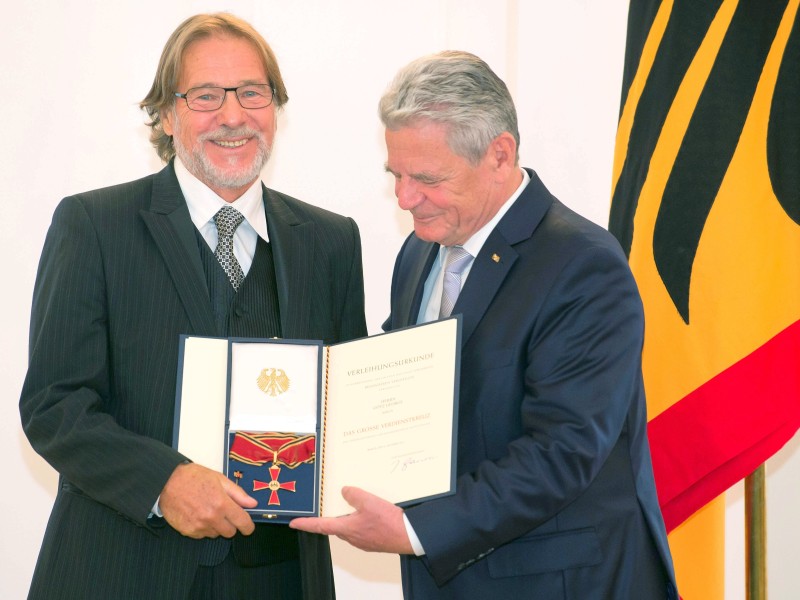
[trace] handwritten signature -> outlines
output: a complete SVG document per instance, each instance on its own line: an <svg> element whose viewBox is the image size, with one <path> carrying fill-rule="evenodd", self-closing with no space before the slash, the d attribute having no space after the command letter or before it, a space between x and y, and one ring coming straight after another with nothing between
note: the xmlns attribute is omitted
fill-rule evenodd
<svg viewBox="0 0 800 600"><path fill-rule="evenodd" d="M407 470L416 465L434 460L436 458L432 456L425 457L408 457L401 459L393 459L390 473L407 471Z"/></svg>

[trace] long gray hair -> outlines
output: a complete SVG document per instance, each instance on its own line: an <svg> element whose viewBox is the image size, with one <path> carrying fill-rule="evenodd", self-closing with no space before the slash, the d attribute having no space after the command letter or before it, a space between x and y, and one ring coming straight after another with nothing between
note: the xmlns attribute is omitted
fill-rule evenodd
<svg viewBox="0 0 800 600"><path fill-rule="evenodd" d="M176 86L180 78L183 57L190 45L196 41L216 36L228 36L242 39L252 44L262 62L265 72L274 91L274 105L279 109L289 100L275 55L266 41L249 23L228 13L216 13L212 14L200 14L187 18L171 35L164 47L150 91L140 105L147 113L150 118L149 125L151 129L150 139L163 161L168 162L175 154L173 139L163 131L162 114L166 111L171 110L175 103Z"/></svg>

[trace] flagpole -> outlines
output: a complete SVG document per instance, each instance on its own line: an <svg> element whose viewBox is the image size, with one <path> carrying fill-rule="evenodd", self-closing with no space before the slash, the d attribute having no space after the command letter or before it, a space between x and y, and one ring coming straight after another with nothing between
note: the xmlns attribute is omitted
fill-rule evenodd
<svg viewBox="0 0 800 600"><path fill-rule="evenodd" d="M766 583L766 515L765 464L762 464L751 474L745 478L745 508L746 576L747 600L767 600Z"/></svg>

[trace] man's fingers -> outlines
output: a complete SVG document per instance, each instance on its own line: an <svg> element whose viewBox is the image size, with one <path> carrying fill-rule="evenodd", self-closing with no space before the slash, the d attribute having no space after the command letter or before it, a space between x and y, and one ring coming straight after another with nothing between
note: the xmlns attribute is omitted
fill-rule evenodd
<svg viewBox="0 0 800 600"><path fill-rule="evenodd" d="M370 494L356 487L346 486L342 488L341 493L346 502L355 509L353 514L336 517L313 517L295 518L289 524L292 528L318 534L331 535L342 537L346 534L347 528L352 520L358 513L365 500Z"/></svg>
<svg viewBox="0 0 800 600"><path fill-rule="evenodd" d="M223 488L230 498L243 508L254 508L259 503L256 499L248 495L243 488L237 485L226 478L223 482Z"/></svg>
<svg viewBox="0 0 800 600"><path fill-rule="evenodd" d="M350 486L344 486L341 491L342 496L347 503L355 509L358 510L363 503L364 497L367 493L359 488Z"/></svg>
<svg viewBox="0 0 800 600"><path fill-rule="evenodd" d="M289 522L289 526L294 529L325 535L333 535L338 536L343 530L343 520L348 517L325 518L308 517L296 518Z"/></svg>
<svg viewBox="0 0 800 600"><path fill-rule="evenodd" d="M255 528L255 525L250 515L243 510L237 508L237 510L231 515L226 516L226 521L230 524L233 529L227 537L231 537L235 534L237 530L244 535L251 535Z"/></svg>
<svg viewBox="0 0 800 600"><path fill-rule="evenodd" d="M251 534L255 526L250 516L243 508L249 508L256 505L257 501L248 496L245 491L231 482L222 474L192 463L188 463L177 467L162 491L160 501L161 508L165 518L174 528L184 535L194 538L223 536L232 537L237 530L246 535Z"/></svg>

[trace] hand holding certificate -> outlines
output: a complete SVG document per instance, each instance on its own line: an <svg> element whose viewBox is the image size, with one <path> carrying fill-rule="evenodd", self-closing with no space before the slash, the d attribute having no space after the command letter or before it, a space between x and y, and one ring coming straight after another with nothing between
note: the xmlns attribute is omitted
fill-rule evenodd
<svg viewBox="0 0 800 600"><path fill-rule="evenodd" d="M334 535L362 550L402 554L412 554L413 550L406 531L401 508L377 496L355 487L345 487L342 491L342 496L347 505L352 507L351 512L345 516L331 518L325 517L297 518L291 521L290 527L304 531L326 535Z"/></svg>
<svg viewBox="0 0 800 600"><path fill-rule="evenodd" d="M454 318L327 347L315 341L232 339L183 337L181 369L179 373L175 431L177 448L192 460L224 473L260 503L248 512L265 520L284 522L296 516L340 516L354 510L340 495L345 485L363 488L394 504L406 504L451 493L454 488L454 464L460 321Z"/></svg>

